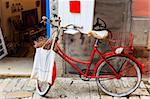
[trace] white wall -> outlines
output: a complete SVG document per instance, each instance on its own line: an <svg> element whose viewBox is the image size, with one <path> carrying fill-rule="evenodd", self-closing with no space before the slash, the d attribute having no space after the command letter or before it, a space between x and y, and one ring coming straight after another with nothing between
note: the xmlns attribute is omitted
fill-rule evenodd
<svg viewBox="0 0 150 99"><path fill-rule="evenodd" d="M79 30L83 33L87 33L92 30L93 26L94 9L94 6L95 0L79 0L80 2L80 13L74 13L70 12L69 2L73 0L58 0L58 14L61 19L61 26L64 26L69 24L73 24L81 27L82 25L83 29Z"/></svg>
<svg viewBox="0 0 150 99"><path fill-rule="evenodd" d="M0 1L0 27L1 25L1 10L2 12L1 5L1 0Z"/></svg>
<svg viewBox="0 0 150 99"><path fill-rule="evenodd" d="M11 6L13 2L14 4L17 3L21 3L22 4L24 9L23 10L23 11L28 10L35 8L37 7L36 6L35 1L37 0L0 0L2 4L1 3L2 11L2 25L4 36L10 37L10 35L11 31L9 31L9 27L8 20L9 17L17 15L21 15L21 12L17 12L13 13L11 11ZM36 8L39 9L38 10L38 12L39 22L41 19L41 7ZM9 6L10 4L9 8L6 8L6 1L9 1Z"/></svg>

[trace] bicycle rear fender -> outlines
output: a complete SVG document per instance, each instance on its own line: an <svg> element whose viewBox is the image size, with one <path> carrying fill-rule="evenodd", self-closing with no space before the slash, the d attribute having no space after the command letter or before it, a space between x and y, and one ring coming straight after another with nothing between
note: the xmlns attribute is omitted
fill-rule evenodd
<svg viewBox="0 0 150 99"><path fill-rule="evenodd" d="M110 57L118 55L127 57L131 59L137 63L143 75L144 71L144 64L140 63L135 57L128 54L117 54L113 52L109 52L111 53L106 53L104 56L106 59ZM94 75L96 75L97 70L101 63L105 61L102 59L100 59L96 65L94 69Z"/></svg>

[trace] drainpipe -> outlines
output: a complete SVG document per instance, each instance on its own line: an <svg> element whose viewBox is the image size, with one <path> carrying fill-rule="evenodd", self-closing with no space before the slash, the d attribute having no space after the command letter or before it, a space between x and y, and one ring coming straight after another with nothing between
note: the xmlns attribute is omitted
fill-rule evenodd
<svg viewBox="0 0 150 99"><path fill-rule="evenodd" d="M51 0L46 0L46 17L50 19L50 4ZM48 24L46 26L47 32L47 36L49 39L51 34L50 31L50 24Z"/></svg>

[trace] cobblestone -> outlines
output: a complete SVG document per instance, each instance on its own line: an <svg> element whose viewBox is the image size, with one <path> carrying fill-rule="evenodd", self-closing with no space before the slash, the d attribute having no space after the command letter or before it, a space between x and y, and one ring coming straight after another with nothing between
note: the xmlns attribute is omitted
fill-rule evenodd
<svg viewBox="0 0 150 99"><path fill-rule="evenodd" d="M148 87L150 90L150 85L147 84L145 85L147 89Z"/></svg>
<svg viewBox="0 0 150 99"><path fill-rule="evenodd" d="M140 96L140 99L150 99L150 96Z"/></svg>
<svg viewBox="0 0 150 99"><path fill-rule="evenodd" d="M34 99L31 97L27 97L29 98L21 98L24 99Z"/></svg>
<svg viewBox="0 0 150 99"><path fill-rule="evenodd" d="M140 99L140 97L138 96L130 96L129 99Z"/></svg>
<svg viewBox="0 0 150 99"><path fill-rule="evenodd" d="M7 94L6 95L6 99L9 98L7 99L16 98L28 98L32 96L34 94L31 92L11 92Z"/></svg>
<svg viewBox="0 0 150 99"><path fill-rule="evenodd" d="M148 81L150 85L150 80L148 80Z"/></svg>
<svg viewBox="0 0 150 99"><path fill-rule="evenodd" d="M59 99L63 98L59 96L64 96L63 99L150 99L150 94L147 86L149 86L150 84L148 81L142 81L142 82L138 89L129 96L127 97L113 97L106 94L99 89L98 89L97 85L95 81L85 82L81 80L75 80L69 78L57 78L53 86L46 96L47 97L42 97L35 91L35 87L36 81L28 78L9 78L5 79L0 79L0 99ZM72 81L73 80L73 84L71 86L70 84Z"/></svg>
<svg viewBox="0 0 150 99"><path fill-rule="evenodd" d="M16 84L17 86L18 79L12 79L14 80L10 81L11 82L7 85L3 91L6 92L11 92L14 87L15 89Z"/></svg>
<svg viewBox="0 0 150 99"><path fill-rule="evenodd" d="M11 79L4 79L4 81L0 83L0 92L4 91L5 87L9 84L7 83L10 83Z"/></svg>
<svg viewBox="0 0 150 99"><path fill-rule="evenodd" d="M2 92L0 94L0 99L5 99L6 93Z"/></svg>
<svg viewBox="0 0 150 99"><path fill-rule="evenodd" d="M14 91L20 91L24 86L25 84L26 86L27 79L18 79L17 85L11 90Z"/></svg>
<svg viewBox="0 0 150 99"><path fill-rule="evenodd" d="M96 85L95 87L96 83L91 83L90 86L90 91L91 95L90 93L91 99L99 99L99 95L97 86Z"/></svg>
<svg viewBox="0 0 150 99"><path fill-rule="evenodd" d="M142 80L139 87L142 88L146 88L146 87L143 81Z"/></svg>
<svg viewBox="0 0 150 99"><path fill-rule="evenodd" d="M136 89L135 92L132 93L132 95L150 95L148 91L146 90L148 89Z"/></svg>
<svg viewBox="0 0 150 99"><path fill-rule="evenodd" d="M113 97L111 96L105 95L101 95L101 99L113 99Z"/></svg>
<svg viewBox="0 0 150 99"><path fill-rule="evenodd" d="M114 97L114 99L127 99L127 97Z"/></svg>
<svg viewBox="0 0 150 99"><path fill-rule="evenodd" d="M23 90L31 91L35 90L35 86L36 82L35 80L28 80L30 79L26 80L26 82L24 83L26 83L22 89Z"/></svg>

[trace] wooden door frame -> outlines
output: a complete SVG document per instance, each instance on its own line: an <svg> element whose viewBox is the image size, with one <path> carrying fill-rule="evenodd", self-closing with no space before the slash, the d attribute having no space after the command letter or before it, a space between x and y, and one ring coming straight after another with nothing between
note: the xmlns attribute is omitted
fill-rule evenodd
<svg viewBox="0 0 150 99"><path fill-rule="evenodd" d="M46 15L46 0L41 0L41 15L44 16Z"/></svg>

